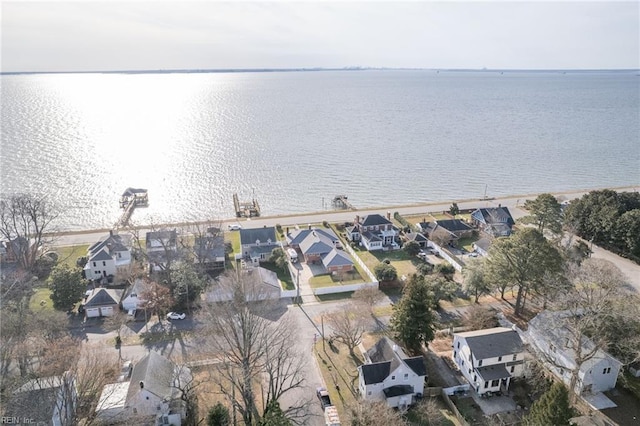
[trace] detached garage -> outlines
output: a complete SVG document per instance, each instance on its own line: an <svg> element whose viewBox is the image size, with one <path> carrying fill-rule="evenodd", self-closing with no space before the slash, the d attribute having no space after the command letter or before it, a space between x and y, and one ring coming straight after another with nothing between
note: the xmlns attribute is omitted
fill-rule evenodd
<svg viewBox="0 0 640 426"><path fill-rule="evenodd" d="M112 316L117 308L118 309L119 302L123 294L123 290L119 290L100 288L98 288L93 290L91 294L88 296L84 305L85 314L87 318L96 317Z"/></svg>

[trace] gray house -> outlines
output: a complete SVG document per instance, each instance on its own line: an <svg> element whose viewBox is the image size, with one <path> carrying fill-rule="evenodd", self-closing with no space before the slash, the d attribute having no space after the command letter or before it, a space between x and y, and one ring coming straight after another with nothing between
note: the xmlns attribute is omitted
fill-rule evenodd
<svg viewBox="0 0 640 426"><path fill-rule="evenodd" d="M240 229L240 240L242 257L246 260L250 260L256 267L262 261L268 260L272 252L275 248L280 247L280 243L277 241L275 229L274 227L262 227L264 228Z"/></svg>
<svg viewBox="0 0 640 426"><path fill-rule="evenodd" d="M507 207L500 206L495 208L480 208L471 213L471 218L473 222L479 229L492 236L497 237L504 236L508 236L512 233L512 228L515 222Z"/></svg>

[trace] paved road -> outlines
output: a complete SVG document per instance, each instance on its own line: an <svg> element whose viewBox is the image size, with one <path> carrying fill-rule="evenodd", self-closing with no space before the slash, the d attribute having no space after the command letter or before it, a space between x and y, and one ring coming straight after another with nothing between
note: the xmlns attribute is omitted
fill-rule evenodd
<svg viewBox="0 0 640 426"><path fill-rule="evenodd" d="M453 201L428 203L403 206L395 206L361 209L353 211L337 211L331 210L306 214L274 216L239 220L235 219L222 220L223 230L229 225L239 223L246 228L256 228L266 226L274 226L278 224L285 226L305 225L309 223L319 223L325 220L332 222L337 222L353 221L356 214L362 216L373 213L399 212L404 215L415 215L426 214L430 212L448 211ZM534 199L538 194L524 195L484 200L466 200L456 201L460 209L468 209L482 207L508 206L515 220L527 214L525 211L518 208L528 199ZM96 230L91 231L65 234L56 239L56 245L63 246L86 244L92 244L105 235L109 230ZM553 194L561 201L568 200L580 197L590 191L570 191ZM615 188L620 191L636 191L638 187ZM141 233L148 231L142 228Z"/></svg>

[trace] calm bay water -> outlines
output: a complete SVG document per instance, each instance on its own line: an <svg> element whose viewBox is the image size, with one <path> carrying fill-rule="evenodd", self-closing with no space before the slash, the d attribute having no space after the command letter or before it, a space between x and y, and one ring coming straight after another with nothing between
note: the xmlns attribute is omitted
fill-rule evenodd
<svg viewBox="0 0 640 426"><path fill-rule="evenodd" d="M469 72L401 71L326 71L322 72L2 75L1 80L1 192L33 192L49 194L65 208L60 226L71 229L109 227L119 218L118 196L129 186L149 189L150 208L135 211L135 223L219 219L233 216L232 193L237 192L242 200L257 197L265 215L324 210L336 194L347 194L354 205L364 207L481 197L505 195L640 184L640 78L635 73Z"/></svg>

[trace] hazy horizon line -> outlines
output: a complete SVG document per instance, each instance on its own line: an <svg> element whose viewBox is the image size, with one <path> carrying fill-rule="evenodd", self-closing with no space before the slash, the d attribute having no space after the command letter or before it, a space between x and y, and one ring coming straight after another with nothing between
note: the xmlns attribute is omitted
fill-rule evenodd
<svg viewBox="0 0 640 426"><path fill-rule="evenodd" d="M202 69L198 68L188 69L154 69L132 70L96 70L74 71L0 71L0 75L61 74L139 74L180 73L231 73L254 72L309 72L332 71L359 71L382 70L398 71L473 72L640 72L640 68L523 68L433 68L411 67L367 67L350 66L346 67L302 67L280 68L220 68Z"/></svg>

